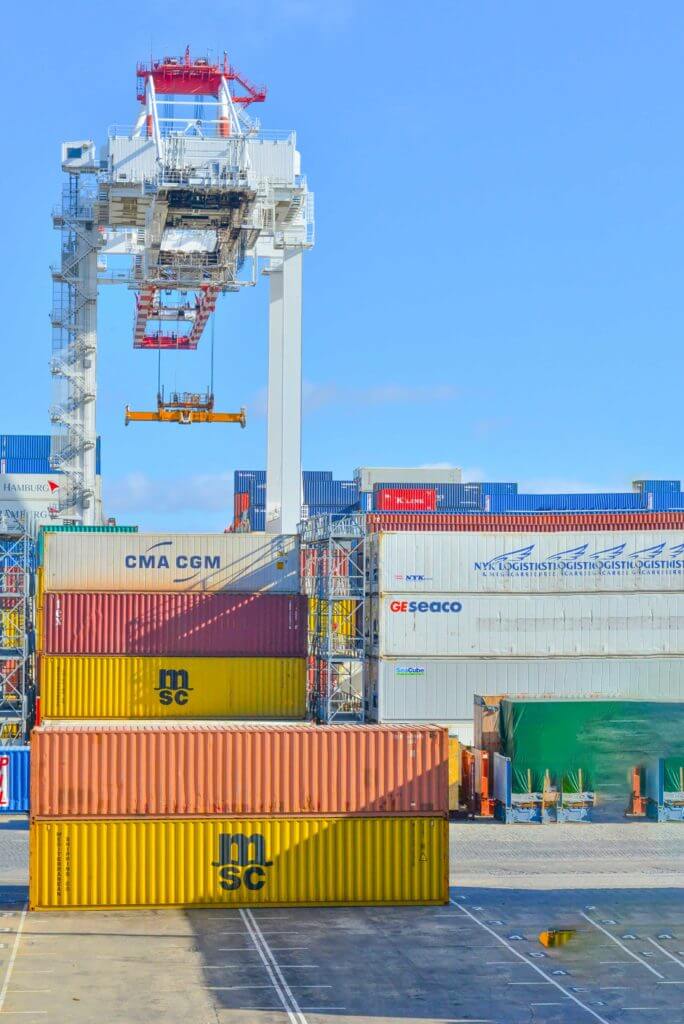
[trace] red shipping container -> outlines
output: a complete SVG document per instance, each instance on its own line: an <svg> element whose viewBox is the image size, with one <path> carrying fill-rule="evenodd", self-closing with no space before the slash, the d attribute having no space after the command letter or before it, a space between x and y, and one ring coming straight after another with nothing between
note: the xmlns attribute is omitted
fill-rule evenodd
<svg viewBox="0 0 684 1024"><path fill-rule="evenodd" d="M217 656L305 657L307 652L307 599L300 595L272 594L233 594L222 592L190 593L71 593L46 593L43 598L39 627L39 649L45 654L111 654Z"/></svg>
<svg viewBox="0 0 684 1024"><path fill-rule="evenodd" d="M384 488L378 490L375 495L378 510L395 511L434 511L436 507L437 494L435 489L397 488Z"/></svg>
<svg viewBox="0 0 684 1024"><path fill-rule="evenodd" d="M112 723L53 722L33 731L31 755L31 818L75 816L117 816L327 814L447 815L448 811L448 730L435 726L391 725L381 726L247 725L213 722L126 722Z"/></svg>
<svg viewBox="0 0 684 1024"><path fill-rule="evenodd" d="M675 511L622 513L617 512L501 514L395 513L369 513L366 517L367 529L372 532L419 531L453 532L458 531L502 532L558 532L584 530L642 530L679 529L684 528L684 512Z"/></svg>
<svg viewBox="0 0 684 1024"><path fill-rule="evenodd" d="M235 492L234 497L234 515L236 519L240 519L245 512L249 509L250 501L249 492Z"/></svg>

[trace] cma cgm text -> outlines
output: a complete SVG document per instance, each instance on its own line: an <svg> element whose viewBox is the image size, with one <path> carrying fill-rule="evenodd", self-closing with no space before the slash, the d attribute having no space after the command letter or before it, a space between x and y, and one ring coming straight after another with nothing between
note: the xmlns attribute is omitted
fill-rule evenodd
<svg viewBox="0 0 684 1024"><path fill-rule="evenodd" d="M462 609L462 604L458 601L418 601L392 600L389 607L391 612L409 612L413 613L417 612L421 613L434 612L459 613Z"/></svg>
<svg viewBox="0 0 684 1024"><path fill-rule="evenodd" d="M126 555L124 559L125 567L129 569L169 569L172 565L178 569L221 569L221 559L219 555L178 555L171 559L165 555L142 555Z"/></svg>

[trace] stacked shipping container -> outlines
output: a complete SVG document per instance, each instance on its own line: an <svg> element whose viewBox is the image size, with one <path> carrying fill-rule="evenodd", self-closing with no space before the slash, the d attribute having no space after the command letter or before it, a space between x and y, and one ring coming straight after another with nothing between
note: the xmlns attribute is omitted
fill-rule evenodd
<svg viewBox="0 0 684 1024"><path fill-rule="evenodd" d="M371 594L366 697L369 715L381 721L445 721L468 743L472 736L472 705L474 693L589 694L684 698L684 529L634 530L623 522L617 530L580 529L533 533L450 532L377 533L368 540L367 585Z"/></svg>
<svg viewBox="0 0 684 1024"><path fill-rule="evenodd" d="M43 717L170 718L225 717L305 717L306 601L299 595L298 542L291 536L122 534L63 533L46 535L37 616L39 637L41 706Z"/></svg>
<svg viewBox="0 0 684 1024"><path fill-rule="evenodd" d="M447 899L447 737L440 729L324 730L305 725L241 725L199 719L304 717L305 705L306 599L299 594L298 539L255 535L60 535L45 538L39 605L41 699L47 724L34 731L31 878L31 903L34 908L166 905L443 902ZM378 870L360 871L370 856Z"/></svg>

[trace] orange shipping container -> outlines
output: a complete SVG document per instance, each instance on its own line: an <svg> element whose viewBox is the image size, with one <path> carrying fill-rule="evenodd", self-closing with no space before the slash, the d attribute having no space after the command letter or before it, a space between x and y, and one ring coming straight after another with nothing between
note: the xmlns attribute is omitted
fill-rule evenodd
<svg viewBox="0 0 684 1024"><path fill-rule="evenodd" d="M123 722L61 722L50 722L32 731L30 812L33 818L70 816L273 815L446 815L448 811L448 730L436 726L374 725L247 724L212 722L127 721Z"/></svg>

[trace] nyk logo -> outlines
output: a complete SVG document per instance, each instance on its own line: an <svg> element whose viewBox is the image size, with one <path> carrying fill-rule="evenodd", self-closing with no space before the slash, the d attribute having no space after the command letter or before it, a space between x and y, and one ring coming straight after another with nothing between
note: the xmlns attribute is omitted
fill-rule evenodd
<svg viewBox="0 0 684 1024"><path fill-rule="evenodd" d="M248 836L242 833L220 833L218 837L218 858L211 865L218 868L219 886L226 891L235 891L242 886L251 891L257 891L263 888L267 881L266 868L273 866L273 861L267 859L265 839L262 834L254 833Z"/></svg>
<svg viewBox="0 0 684 1024"><path fill-rule="evenodd" d="M458 601L416 601L392 600L389 606L390 611L396 613L421 613L432 612L459 613L462 609L462 604Z"/></svg>
<svg viewBox="0 0 684 1024"><path fill-rule="evenodd" d="M170 569L185 570L192 569L197 570L192 574L174 579L174 583L188 582L196 578L199 574L199 570L219 570L221 566L221 555L198 555L176 554L169 549L173 546L173 542L169 540L156 543L150 547L142 554L128 554L124 556L124 564L126 569Z"/></svg>
<svg viewBox="0 0 684 1024"><path fill-rule="evenodd" d="M189 686L189 675L188 670L160 669L157 690L160 704L167 706L175 704L182 706L187 705L189 700L189 693L194 689Z"/></svg>
<svg viewBox="0 0 684 1024"><path fill-rule="evenodd" d="M420 574L408 574L404 575L398 574L395 576L395 580L404 582L424 582L431 581L433 577L428 577L424 575Z"/></svg>

